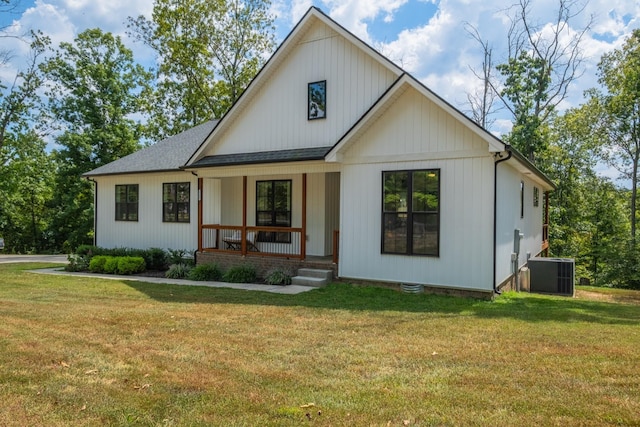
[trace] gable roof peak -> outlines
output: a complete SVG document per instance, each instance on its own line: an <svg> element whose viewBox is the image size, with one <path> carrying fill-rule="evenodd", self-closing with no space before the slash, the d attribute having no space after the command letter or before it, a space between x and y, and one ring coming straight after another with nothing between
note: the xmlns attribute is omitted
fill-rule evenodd
<svg viewBox="0 0 640 427"><path fill-rule="evenodd" d="M316 6L311 6L289 33L235 102L221 119L220 124L213 130L209 136L188 160L184 166L188 167L201 159L209 146L218 134L222 134L241 113L245 104L250 102L253 97L260 89L290 53L297 48L297 44L312 25L318 20L326 25L371 57L384 67L399 77L406 72L400 67L340 24Z"/></svg>

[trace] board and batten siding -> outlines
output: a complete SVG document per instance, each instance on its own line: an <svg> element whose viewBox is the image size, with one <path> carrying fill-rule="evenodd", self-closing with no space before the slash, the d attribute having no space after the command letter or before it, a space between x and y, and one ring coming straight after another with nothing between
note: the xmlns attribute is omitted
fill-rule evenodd
<svg viewBox="0 0 640 427"><path fill-rule="evenodd" d="M496 276L496 286L514 274L511 262L511 255L514 250L514 230L518 229L523 235L520 244L520 253L517 266L522 267L527 263L527 252L533 257L539 255L541 251L544 201L541 187L509 165L501 162L497 170L497 189ZM524 215L521 219L521 182L524 183ZM539 189L539 196L538 207L534 206L533 199L534 186Z"/></svg>
<svg viewBox="0 0 640 427"><path fill-rule="evenodd" d="M183 172L157 174L136 174L116 176L104 176L94 178L98 183L98 202L97 207L98 227L96 231L96 246L109 248L122 247L144 249L152 247L167 249L180 249L193 250L197 249L197 200L198 196L197 179L192 174ZM177 183L180 182L190 182L190 223L163 223L162 188L162 183ZM138 221L115 221L115 185L139 184L139 190Z"/></svg>
<svg viewBox="0 0 640 427"><path fill-rule="evenodd" d="M426 284L436 286L485 290L491 290L492 276L492 190L486 183L491 182L493 164L490 158L465 159L352 165L345 166L342 178L342 195L341 200L342 220L340 232L341 247L339 269L339 276L347 278ZM382 171L440 168L440 253L438 257L382 254Z"/></svg>
<svg viewBox="0 0 640 427"><path fill-rule="evenodd" d="M401 95L391 107L348 147L344 153L341 180L340 276L347 278L428 284L436 286L492 291L493 263L493 177L494 163L485 141L416 91L410 90ZM382 171L393 171L428 169L440 169L440 253L438 257L382 254Z"/></svg>
<svg viewBox="0 0 640 427"><path fill-rule="evenodd" d="M253 98L242 104L243 109L241 118L230 125L223 134L217 135L216 141L203 155L217 155L244 152L259 152L334 145L344 134L397 79L397 75L323 23L318 21L271 75L267 83L262 85ZM308 83L326 80L326 94L327 100L326 119L307 120L307 93Z"/></svg>

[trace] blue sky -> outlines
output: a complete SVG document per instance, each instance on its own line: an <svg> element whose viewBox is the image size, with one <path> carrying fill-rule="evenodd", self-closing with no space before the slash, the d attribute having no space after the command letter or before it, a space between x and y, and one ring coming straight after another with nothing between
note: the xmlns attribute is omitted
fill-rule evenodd
<svg viewBox="0 0 640 427"><path fill-rule="evenodd" d="M507 10L516 0L272 0L272 12L276 17L277 39L281 42L311 5L317 6L346 28L394 61L460 110L467 111L466 96L479 86L479 81L473 76L471 68L479 69L482 60L481 51L464 30L465 23L473 24L494 48L494 60L500 62L506 58L505 40L508 28ZM39 29L51 36L54 42L69 41L86 28L98 27L122 36L126 44L133 49L138 61L146 64L152 59L149 50L127 38L125 22L128 16L151 15L154 0L21 0L20 8L14 15L0 14L0 25L12 25L7 31L19 34L30 29ZM640 28L640 3L633 0L575 0L586 9L573 23L576 29L584 25L589 16L593 16L594 22L583 43L586 60L583 75L571 89L568 98L561 108L580 105L584 89L597 86L596 65L602 54L620 46L633 29ZM552 20L559 0L532 0L532 17L541 29ZM27 53L26 46L4 38L1 42L14 49L14 62L0 68L2 82L13 78L15 67ZM509 117L498 117L491 130L498 134L509 130Z"/></svg>

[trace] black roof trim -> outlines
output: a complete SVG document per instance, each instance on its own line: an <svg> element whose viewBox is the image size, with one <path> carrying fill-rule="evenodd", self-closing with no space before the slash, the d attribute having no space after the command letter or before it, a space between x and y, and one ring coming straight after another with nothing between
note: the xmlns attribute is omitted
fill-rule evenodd
<svg viewBox="0 0 640 427"><path fill-rule="evenodd" d="M323 160L328 152L332 147L320 147L284 150L260 152L219 155L207 156L188 166L184 169L190 169L206 167L213 167L230 166L289 162L319 160Z"/></svg>

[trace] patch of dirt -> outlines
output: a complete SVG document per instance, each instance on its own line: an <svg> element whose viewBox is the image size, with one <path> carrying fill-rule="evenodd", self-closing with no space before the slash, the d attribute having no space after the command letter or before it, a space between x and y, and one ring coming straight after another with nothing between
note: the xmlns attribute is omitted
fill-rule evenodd
<svg viewBox="0 0 640 427"><path fill-rule="evenodd" d="M635 291L631 291L618 294L613 294L582 290L576 290L576 298L581 299L595 301L609 302L616 303L625 303L629 304L640 305L640 292Z"/></svg>
<svg viewBox="0 0 640 427"><path fill-rule="evenodd" d="M599 301L612 302L616 302L612 297L612 295L595 292L580 290L576 290L575 294L576 298L581 299Z"/></svg>

